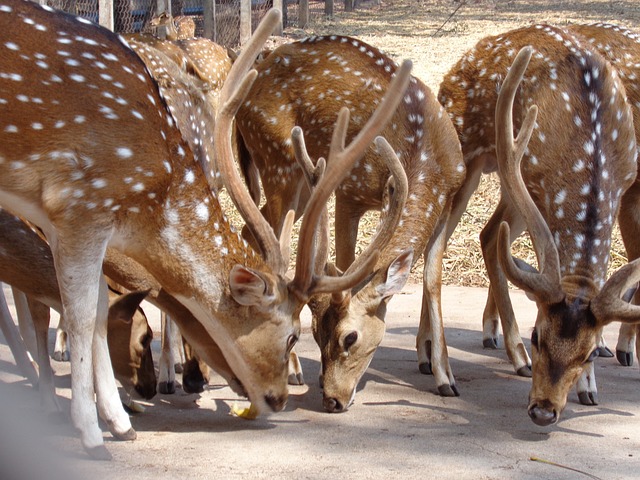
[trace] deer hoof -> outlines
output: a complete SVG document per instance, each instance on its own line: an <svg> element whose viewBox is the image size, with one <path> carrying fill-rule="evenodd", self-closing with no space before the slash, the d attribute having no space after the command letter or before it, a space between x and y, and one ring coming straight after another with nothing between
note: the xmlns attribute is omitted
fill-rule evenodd
<svg viewBox="0 0 640 480"><path fill-rule="evenodd" d="M619 363L623 366L632 366L634 361L633 358L633 353L619 350L616 350L616 357Z"/></svg>
<svg viewBox="0 0 640 480"><path fill-rule="evenodd" d="M458 390L455 384L444 384L438 386L438 391L441 396L450 397L458 396L460 395Z"/></svg>
<svg viewBox="0 0 640 480"><path fill-rule="evenodd" d="M90 457L94 460L103 461L108 461L112 460L112 456L104 445L100 445L98 446L89 448L85 447L85 450Z"/></svg>
<svg viewBox="0 0 640 480"><path fill-rule="evenodd" d="M530 365L526 365L516 370L517 376L528 377L528 378L532 377L532 370Z"/></svg>
<svg viewBox="0 0 640 480"><path fill-rule="evenodd" d="M483 339L483 347L489 349L497 349L498 347L498 339L496 338L486 338L488 339Z"/></svg>
<svg viewBox="0 0 640 480"><path fill-rule="evenodd" d="M608 358L612 358L614 355L612 351L607 347L605 346L600 346L602 347L598 347L598 356L601 357Z"/></svg>
<svg viewBox="0 0 640 480"><path fill-rule="evenodd" d="M175 363L174 366L174 372L179 374L183 373L183 365L180 363Z"/></svg>
<svg viewBox="0 0 640 480"><path fill-rule="evenodd" d="M421 374L428 375L432 375L433 373L430 362L425 362L423 363L419 363L419 370Z"/></svg>
<svg viewBox="0 0 640 480"><path fill-rule="evenodd" d="M129 428L126 432L120 433L117 432L112 430L111 432L114 437L118 440L125 441L132 441L136 439L137 438L137 434L135 430L133 428Z"/></svg>
<svg viewBox="0 0 640 480"><path fill-rule="evenodd" d="M172 380L168 382L160 382L158 386L158 391L162 394L174 394L176 389L175 384Z"/></svg>
<svg viewBox="0 0 640 480"><path fill-rule="evenodd" d="M579 401L582 405L598 405L598 401L597 392L591 392L583 391L585 392L580 392L578 393Z"/></svg>
<svg viewBox="0 0 640 480"><path fill-rule="evenodd" d="M302 373L297 373L295 374L293 373L288 375L288 384L291 385L304 385L304 379Z"/></svg>
<svg viewBox="0 0 640 480"><path fill-rule="evenodd" d="M70 360L70 356L69 351L65 350L66 351L54 351L53 355L53 359L56 361L61 362L69 362Z"/></svg>

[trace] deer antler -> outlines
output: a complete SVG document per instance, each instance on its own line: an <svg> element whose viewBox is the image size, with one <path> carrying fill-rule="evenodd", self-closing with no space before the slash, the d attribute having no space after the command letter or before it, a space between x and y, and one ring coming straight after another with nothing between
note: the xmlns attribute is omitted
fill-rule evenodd
<svg viewBox="0 0 640 480"><path fill-rule="evenodd" d="M382 101L370 119L349 145L345 148L345 141L350 111L345 107L339 113L332 139L326 171L321 180L314 190L306 208L300 232L298 253L296 263L296 271L292 286L305 296L314 293L328 293L349 288L358 283L368 275L377 260L377 252L372 252L366 257L360 256L360 267L341 277L316 276L312 273L315 257L312 246L315 228L327 199L348 173L354 164L361 156L393 115L408 85L412 63L406 59L397 71L395 77Z"/></svg>
<svg viewBox="0 0 640 480"><path fill-rule="evenodd" d="M404 205L408 196L408 182L406 173L395 152L385 138L381 137L375 139L378 150L384 158L391 173L394 182L393 187L393 195L390 196L387 215L371 243L365 250L349 267L344 274L347 275L359 268L370 253L380 249L389 242L394 233L402 214Z"/></svg>
<svg viewBox="0 0 640 480"><path fill-rule="evenodd" d="M262 46L279 21L279 12L273 9L268 12L239 56L220 93L219 101L221 107L217 116L214 136L217 161L219 169L230 196L248 226L254 235L260 250L267 264L277 273L284 273L287 263L283 258L278 239L266 220L258 210L238 175L233 159L233 149L231 143L231 133L232 121L241 103L246 96L257 75L255 70L249 70L261 50Z"/></svg>
<svg viewBox="0 0 640 480"><path fill-rule="evenodd" d="M501 264L510 280L519 287L549 301L560 301L564 295L560 286L560 270L558 252L552 237L550 230L527 190L521 172L521 161L534 128L537 115L537 106L530 106L517 138L513 139L513 126L512 111L516 91L521 81L533 51L531 47L524 47L518 54L502 86L496 105L496 154L503 187L522 215L529 230L540 267L540 273L532 273L518 268L510 253L510 234L509 225L504 221L500 226L498 244L498 253Z"/></svg>

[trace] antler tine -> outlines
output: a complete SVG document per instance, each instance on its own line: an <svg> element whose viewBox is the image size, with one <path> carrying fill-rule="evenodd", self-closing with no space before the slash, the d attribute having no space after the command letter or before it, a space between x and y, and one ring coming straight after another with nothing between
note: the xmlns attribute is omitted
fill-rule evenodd
<svg viewBox="0 0 640 480"><path fill-rule="evenodd" d="M237 171L232 152L231 136L233 119L257 75L255 70L249 71L267 38L278 24L280 15L278 10L272 9L266 15L254 33L233 65L220 93L219 100L220 107L216 120L214 135L217 164L230 196L255 238L261 253L267 263L274 271L279 273L285 271L288 260L283 258L279 242L272 228L260 212L245 187Z"/></svg>
<svg viewBox="0 0 640 480"><path fill-rule="evenodd" d="M328 198L349 172L354 164L362 155L393 115L409 83L412 63L406 59L398 70L384 98L368 122L349 145L344 148L350 110L343 108L338 116L330 150L330 159L327 163L326 173L312 193L305 212L300 232L298 253L297 253L295 278L292 283L299 293L306 296L312 293L326 293L346 289L366 277L377 261L377 253L362 261L361 269L348 276L328 280L326 276L321 281L313 275L311 266L315 264L315 253L313 249L313 240L317 223ZM355 281L355 283L345 287L346 281Z"/></svg>
<svg viewBox="0 0 640 480"><path fill-rule="evenodd" d="M600 292L591 302L591 309L593 313L599 321L608 323L612 321L631 322L636 323L640 317L640 307L631 303L625 301L621 298L627 290L637 284L640 279L640 259L636 259L617 270L607 281Z"/></svg>
<svg viewBox="0 0 640 480"><path fill-rule="evenodd" d="M519 284L536 293L555 298L560 291L560 272L558 252L549 229L540 212L534 203L526 188L521 172L521 161L534 128L537 115L537 106L530 107L516 139L513 138L513 126L512 111L516 91L523 77L533 51L531 47L524 47L518 54L506 77L497 100L496 109L496 154L501 179L505 190L522 215L529 230L540 267L540 275L523 272L517 267L511 258L509 232L508 226L500 228L499 255L502 266L509 273L515 276L512 281Z"/></svg>
<svg viewBox="0 0 640 480"><path fill-rule="evenodd" d="M296 126L292 130L291 136L295 157L303 172L309 190L312 192L326 170L326 162L324 158L319 158L316 165L314 166L306 148L303 131L300 127ZM314 274L316 275L323 271L329 255L329 247L330 237L328 212L325 203L325 207L322 211L316 230L314 250L315 250Z"/></svg>
<svg viewBox="0 0 640 480"><path fill-rule="evenodd" d="M377 137L375 140L378 150L384 158L390 171L394 181L394 188L388 206L389 210L373 240L365 250L349 267L344 274L348 275L360 267L364 259L373 252L381 249L387 244L393 235L402 215L403 209L408 196L408 182L406 173L394 150L384 137Z"/></svg>

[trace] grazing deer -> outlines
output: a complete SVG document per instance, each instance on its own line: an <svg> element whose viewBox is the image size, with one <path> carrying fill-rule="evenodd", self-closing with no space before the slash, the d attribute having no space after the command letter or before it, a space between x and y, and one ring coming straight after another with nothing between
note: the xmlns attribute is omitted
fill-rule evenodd
<svg viewBox="0 0 640 480"><path fill-rule="evenodd" d="M431 300L422 312L417 342L419 370L430 373L432 362L438 391L444 395L458 395L443 345L444 340L440 303L441 265L444 248L444 230L452 196L462 182L465 170L454 128L431 92L417 78L412 78L408 91L383 134L398 156L408 178L408 199L397 229L380 244L381 253L374 275L354 289L312 299L314 336L321 350L325 409L334 413L346 410L353 400L356 388L383 336L386 305L390 298L401 290L412 267L424 250L426 256L424 274L424 298ZM352 118L350 136L354 135L371 114L398 68L391 59L372 46L351 37L328 36L310 38L278 47L257 65L258 77L237 115L238 128L249 154L242 158L243 170L250 186L258 183L250 180L259 171L266 201L261 211L274 229L280 231L287 211L293 209L299 217L307 203L309 192L296 162L288 132L297 124L306 134L306 144L312 157L327 156L331 134L331 127L341 107L349 107ZM349 271L353 266L359 220L366 211L381 208L389 170L380 153L369 148L336 191L336 255L338 269Z"/></svg>
<svg viewBox="0 0 640 480"><path fill-rule="evenodd" d="M37 359L40 375L38 384L43 406L46 412L60 411L56 401L53 373L48 356L48 332L51 308L61 313L62 305L50 249L45 241L19 219L0 208L0 281L10 285L15 289L26 294L28 305L25 314L29 312L35 332L35 345L29 345L29 349ZM151 399L156 393L156 378L151 349L153 335L143 311L137 307L148 292L136 292L120 295L110 289L110 303L107 329L110 357L115 376L127 391L133 388L145 399ZM23 322L30 320L19 314L22 332Z"/></svg>
<svg viewBox="0 0 640 480"><path fill-rule="evenodd" d="M495 212L481 234L483 254L491 283L489 305L492 301L500 314L508 354L518 373L527 374L529 358L520 338L508 295L507 277L537 301L538 316L532 337L533 361L533 386L530 397L529 415L536 424L547 425L557 422L566 402L568 390L581 374L587 377L577 384L582 403L596 403L593 361L598 327L611 320L603 310L594 311L594 302L616 302L615 278L605 283L613 223L618 211L620 198L636 177L636 147L630 110L623 85L611 65L577 38L560 29L540 25L512 31L497 37L486 37L452 69L441 86L440 99L450 112L460 136L469 172L467 183L477 182L481 171L498 168L503 193ZM498 95L508 85L503 96L518 94L516 98L516 127L524 130L522 118L528 106L536 104L540 109L530 141L518 140L516 153L508 150L507 134L511 135L511 115L506 102L495 108L496 123L490 121ZM505 272L504 262L497 263L499 254L505 257L509 241L526 228L530 231L542 274L520 261ZM532 58L523 81L514 80L501 86L516 52L530 45ZM530 199L525 211L521 194L515 199L514 177L521 169L512 162L524 155L521 174ZM510 238L499 237L498 232L503 221L510 227ZM523 72L527 62L524 53L512 70ZM532 211L538 221L533 229ZM495 145L490 139L498 135Z"/></svg>
<svg viewBox="0 0 640 480"><path fill-rule="evenodd" d="M588 25L574 25L566 27L568 31L579 36L585 40L614 66L625 88L628 100L632 108L636 138L636 143L640 142L640 70L640 36L626 28L617 25L602 23ZM623 240L629 260L633 260L640 257L640 250L635 239L639 238L640 234L638 224L635 220L633 211L640 198L640 178L633 184L621 198L621 210L618 218ZM616 357L622 365L629 366L633 364L634 343L640 342L640 337L637 335L640 325L622 323L616 348ZM640 343L638 343L635 354L640 354ZM636 305L640 299L636 297L635 301Z"/></svg>
<svg viewBox="0 0 640 480"><path fill-rule="evenodd" d="M331 166L312 195L303 225L293 281L285 277L287 265L277 238L251 200L233 166L230 143L232 118L256 75L247 72L279 16L277 10L268 14L235 63L221 94L221 108L216 120L215 145L220 169L259 245L259 253L247 246L230 225L151 77L139 57L115 34L88 21L22 0L1 0L0 5L0 29L3 64L0 79L0 98L5 109L0 126L0 205L41 227L51 247L71 344L72 419L80 431L83 446L93 458L110 459L98 425L94 400L94 381L98 411L115 438L133 440L136 434L118 399L106 345L106 287L101 271L107 247L112 247L136 261L199 320L218 346L258 411L282 411L287 399L287 360L300 332L299 312L312 294L347 289L367 276L378 256L373 254L352 277L336 279L315 276L309 267L313 262L312 244L318 216L328 197L384 125L402 97L411 66L406 63L374 117L347 148L343 148L346 126L343 120L336 135Z"/></svg>

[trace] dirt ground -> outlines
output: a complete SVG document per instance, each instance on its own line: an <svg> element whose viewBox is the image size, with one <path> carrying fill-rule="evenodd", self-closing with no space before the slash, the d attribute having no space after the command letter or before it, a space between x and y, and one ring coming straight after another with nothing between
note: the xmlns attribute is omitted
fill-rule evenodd
<svg viewBox="0 0 640 480"><path fill-rule="evenodd" d="M457 398L439 397L432 377L419 374L414 350L422 289L413 283L392 299L387 317L387 334L357 392L354 405L344 414L323 413L322 396L318 386L319 354L305 316L302 339L296 348L301 357L307 385L292 387L286 411L253 421L233 417L228 413L235 402L247 407L216 375L202 395L185 395L180 388L175 395L157 395L147 406L146 411L131 418L139 437L133 442L115 442L107 432L104 439L114 458L111 462L96 462L88 460L70 423L49 424L40 412L37 392L22 379L0 334L0 403L4 408L0 420L0 478L64 480L105 479L271 479L275 478L328 479L342 478L387 479L565 479L588 478L576 471L532 460L537 458L579 470L600 479L632 479L640 469L640 405L636 402L640 378L638 367L620 367L614 359L597 359L596 370L601 405L594 407L581 406L574 391L558 425L549 429L535 426L526 414L529 380L515 375L503 350L484 350L481 343L480 318L486 292L485 288L445 287L443 299L451 363L461 395ZM519 291L512 294L522 334L528 337L534 322L535 306ZM53 361L63 407L69 409L69 365ZM616 329L610 326L605 334L610 346L615 345ZM147 307L157 339L159 327L156 313Z"/></svg>
<svg viewBox="0 0 640 480"><path fill-rule="evenodd" d="M461 394L459 398L438 397L432 378L418 373L414 344L420 312L420 285L411 282L390 304L387 320L387 334L359 388L355 403L346 414L323 414L318 384L319 354L310 333L308 319L298 348L308 386L292 387L288 407L281 413L249 422L229 415L230 406L239 399L215 375L203 395L159 395L147 404L147 411L131 418L139 438L134 442L115 442L107 432L104 437L115 460L105 463L88 461L70 424L49 424L39 412L37 393L21 378L5 342L0 334L0 403L4 408L0 420L0 478L158 479L173 478L355 478L564 479L585 478L618 479L637 478L640 467L640 408L637 398L640 376L637 365L631 368L620 367L614 359L598 359L596 368L601 405L594 407L580 406L573 391L560 424L548 429L535 426L525 414L530 380L515 376L503 350L482 349L480 321L487 290L480 288L445 287L443 305L451 363ZM583 1L468 1L449 19L461 2L388 0L312 25L305 33L331 33L355 35L399 58L412 58L415 74L436 92L443 74L482 37L536 22L562 23L611 21L640 31L640 2L599 0ZM519 291L512 292L522 337L529 337L536 309ZM67 364L54 362L59 392L67 409L70 378ZM476 236L491 210L489 205L475 209L469 223L477 226ZM612 349L617 339L616 328L608 327L605 336ZM159 339L159 324L153 311L152 324ZM479 250L478 244L464 245L460 249ZM536 461L531 458L555 462L561 466ZM293 30L289 34L297 36L304 32Z"/></svg>

